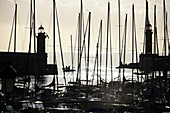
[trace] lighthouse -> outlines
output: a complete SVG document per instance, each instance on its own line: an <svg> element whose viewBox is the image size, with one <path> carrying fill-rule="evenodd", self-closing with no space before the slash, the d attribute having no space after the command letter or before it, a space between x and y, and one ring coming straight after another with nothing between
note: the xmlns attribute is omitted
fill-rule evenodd
<svg viewBox="0 0 170 113"><path fill-rule="evenodd" d="M146 42L146 53L144 54L152 54L152 35L153 31L152 33L152 27L149 21L148 21L145 28L145 32Z"/></svg>
<svg viewBox="0 0 170 113"><path fill-rule="evenodd" d="M45 32L44 31L44 27L43 29L42 24L38 29L37 43L37 54L42 55L40 54L45 54L45 39L47 36Z"/></svg>
<svg viewBox="0 0 170 113"><path fill-rule="evenodd" d="M152 54L152 33L153 35L152 29L152 25L150 23L148 13L148 1L146 1L146 17L145 30L145 36L146 40L145 51L146 49L145 54Z"/></svg>

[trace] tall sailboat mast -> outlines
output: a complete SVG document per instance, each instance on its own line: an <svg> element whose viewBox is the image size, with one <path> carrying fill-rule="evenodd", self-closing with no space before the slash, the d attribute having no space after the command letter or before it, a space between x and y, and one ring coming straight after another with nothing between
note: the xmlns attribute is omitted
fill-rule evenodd
<svg viewBox="0 0 170 113"><path fill-rule="evenodd" d="M134 21L135 21L134 18L134 3L132 6L132 63L134 63L134 33L135 31L134 26L135 28ZM134 69L132 69L132 82L133 84L134 77L133 73Z"/></svg>
<svg viewBox="0 0 170 113"><path fill-rule="evenodd" d="M15 26L14 39L14 52L16 52L16 36L17 24L17 4L15 2Z"/></svg>
<svg viewBox="0 0 170 113"><path fill-rule="evenodd" d="M72 39L72 35L70 35L71 48L71 64L72 64L71 68L73 71L74 65L73 52L73 48Z"/></svg>
<svg viewBox="0 0 170 113"><path fill-rule="evenodd" d="M72 39L72 35L70 35L71 48L71 67L72 71L74 68L74 63L73 52L73 48ZM74 80L74 74L73 76L73 82ZM74 72L71 73L73 74Z"/></svg>
<svg viewBox="0 0 170 113"><path fill-rule="evenodd" d="M163 13L164 17L163 15L164 19L164 56L168 55L167 54L167 50L166 41L167 40L166 37L166 11L165 0L163 0Z"/></svg>
<svg viewBox="0 0 170 113"><path fill-rule="evenodd" d="M12 27L10 35L10 38L8 48L8 53L10 51L11 43L13 32L15 21L15 14L14 12L13 24L12 22ZM14 39L15 40L15 36ZM15 42L16 41L14 41L14 42Z"/></svg>
<svg viewBox="0 0 170 113"><path fill-rule="evenodd" d="M56 5L55 0L53 0L53 64L56 64L56 55L55 44L56 46L55 41L56 43L55 38L55 9ZM54 85L53 89L55 92L55 78L56 76L55 73L53 78L54 80ZM58 88L58 75L57 77L57 90Z"/></svg>
<svg viewBox="0 0 170 113"><path fill-rule="evenodd" d="M137 42L136 33L136 29L135 16L134 3L132 6L132 63L137 63L138 61L137 47ZM132 69L132 83L134 82L133 78L134 80L134 74L133 73L134 69ZM138 75L137 77L138 81L139 81ZM138 70L137 68L137 72L138 74ZM135 60L136 58L136 62Z"/></svg>
<svg viewBox="0 0 170 113"><path fill-rule="evenodd" d="M107 30L106 43L106 59L105 72L105 83L107 83L107 71L108 57L108 44L109 32L109 28L110 24L109 26L110 22L110 3L108 1L108 11L107 24Z"/></svg>
<svg viewBox="0 0 170 113"><path fill-rule="evenodd" d="M121 44L120 31L120 0L118 0L118 19L119 23L118 21L119 25L118 24L119 32L119 65L121 65L122 64L121 59ZM119 69L118 78L119 82L121 79L121 75L120 77L121 71L120 67Z"/></svg>
<svg viewBox="0 0 170 113"><path fill-rule="evenodd" d="M168 32L168 13L166 11L166 37L168 45L168 55L170 55L170 47L169 49L170 45Z"/></svg>
<svg viewBox="0 0 170 113"><path fill-rule="evenodd" d="M33 18L33 28L34 42L34 53L36 53L36 23L35 16L36 12L35 5L35 0L34 0L33 9L34 9Z"/></svg>
<svg viewBox="0 0 170 113"><path fill-rule="evenodd" d="M156 17L157 19L156 12L156 4L154 7L154 54L159 54L158 40L157 33L157 24Z"/></svg>
<svg viewBox="0 0 170 113"><path fill-rule="evenodd" d="M101 66L102 66L102 20L100 21L100 30L99 30L99 35L100 37L98 38L98 48L97 49L99 49L100 46L100 59L99 58L98 56L99 56L98 52L99 53L98 50L97 50L97 85L99 85L101 81ZM98 73L98 64L100 64L100 74ZM99 82L99 77L100 77L100 82ZM100 44L100 45L99 45ZM100 60L100 61L99 60ZM99 62L99 63L98 63ZM100 76L99 76L100 75Z"/></svg>
<svg viewBox="0 0 170 113"><path fill-rule="evenodd" d="M34 48L34 53L36 53L36 32L35 28L36 30L35 26L36 28L35 23L36 25L35 20L35 10L36 12L35 7L35 0L30 0L30 37L29 48L28 52L29 50L29 54L31 52L32 40L32 35L34 39L33 41L34 45L33 44Z"/></svg>
<svg viewBox="0 0 170 113"><path fill-rule="evenodd" d="M81 51L80 46L80 29L79 31L80 27L80 14L79 12L78 19L78 51L77 55L78 59L77 57L78 61L77 59L77 66L78 64L77 69L77 75L76 80L77 82L80 78L79 77L79 72L80 68L79 70L80 64L79 65L80 61L80 49Z"/></svg>
<svg viewBox="0 0 170 113"><path fill-rule="evenodd" d="M100 85L102 80L101 79L102 66L102 19L100 23L101 31L99 32L101 32L100 45Z"/></svg>
<svg viewBox="0 0 170 113"><path fill-rule="evenodd" d="M87 62L86 75L86 83L88 89L89 76L89 58L90 52L89 54L90 50L90 32L91 18L91 12L89 12L89 18L88 31L88 48L87 52L88 50L87 55ZM87 89L87 91L88 91L88 90ZM87 94L87 96L88 96L88 95Z"/></svg>
<svg viewBox="0 0 170 113"><path fill-rule="evenodd" d="M112 39L111 39L112 37L111 37L111 25L110 25L110 65L111 65L110 68L111 69L111 81L113 81ZM111 24L111 23L110 23Z"/></svg>
<svg viewBox="0 0 170 113"><path fill-rule="evenodd" d="M125 27L124 31L125 29L124 34L124 41L123 52L124 50L123 57L123 64L125 64L126 52L126 41L127 27L127 15L126 13L125 20ZM125 69L123 67L123 83L125 81L125 77L124 72L125 74Z"/></svg>
<svg viewBox="0 0 170 113"><path fill-rule="evenodd" d="M30 54L31 52L31 48L32 36L32 0L30 0L30 37L29 48L28 52L29 51Z"/></svg>
<svg viewBox="0 0 170 113"><path fill-rule="evenodd" d="M55 9L56 14L57 24L58 35L60 48L60 51L62 63L62 68L63 70L65 66L64 65L63 51L62 49L61 38L59 25L59 21L58 17L57 8L55 6L56 10ZM66 85L66 82L65 71L63 71L63 75L64 73L63 77L65 85Z"/></svg>
<svg viewBox="0 0 170 113"><path fill-rule="evenodd" d="M82 36L84 36L84 32L82 32L83 30L83 2L84 1L80 0L80 7L79 20L79 25L78 29L79 27L78 32L78 66L81 67L81 62L80 64L81 60L80 62L81 58L81 50L82 40ZM81 68L79 68L79 70L77 74L77 80L81 78Z"/></svg>
<svg viewBox="0 0 170 113"><path fill-rule="evenodd" d="M101 62L99 63L99 46L102 45L100 44L101 43L101 38L102 38L101 33L103 32L101 31L102 30L102 20L100 21L99 34L98 35L97 45L96 45L96 56L95 56L94 70L93 70L93 73L94 73L93 78L92 78L92 86L94 81L95 69L97 68L97 73L96 74L98 75L96 76L97 77L96 80L97 80L97 86L99 85L99 76L101 78L101 72L100 75L99 75L99 64L101 64ZM102 68L100 67L100 69ZM100 72L102 71L100 70ZM96 66L96 65L98 65ZM100 44L100 45L99 44Z"/></svg>

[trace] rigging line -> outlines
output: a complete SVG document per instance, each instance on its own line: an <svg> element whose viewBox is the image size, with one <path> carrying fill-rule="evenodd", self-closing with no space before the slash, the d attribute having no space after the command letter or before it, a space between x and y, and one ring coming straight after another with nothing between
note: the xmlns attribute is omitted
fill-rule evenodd
<svg viewBox="0 0 170 113"><path fill-rule="evenodd" d="M14 27L15 17L16 16L14 16L12 25L10 37L8 48L8 52L9 52L11 44L12 36Z"/></svg>
<svg viewBox="0 0 170 113"><path fill-rule="evenodd" d="M64 63L63 54L61 42L61 37L60 33L59 22L57 10L57 7L55 5L56 11L55 9L56 13L57 25L58 31L58 33L60 46L61 53L60 51L61 55L62 63L62 67L64 70ZM65 72L63 70L64 77L64 81L66 86L66 81Z"/></svg>

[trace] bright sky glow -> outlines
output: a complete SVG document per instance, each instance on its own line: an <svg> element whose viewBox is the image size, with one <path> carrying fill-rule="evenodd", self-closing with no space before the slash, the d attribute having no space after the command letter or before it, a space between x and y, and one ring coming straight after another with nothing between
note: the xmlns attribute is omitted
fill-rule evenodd
<svg viewBox="0 0 170 113"><path fill-rule="evenodd" d="M118 5L118 0L87 0L83 0L84 21L86 25L86 23L88 12L92 12L91 37L91 41L92 45L96 45L97 41L99 25L101 18L103 21L103 37L106 37L106 29L107 9L107 5L108 1L110 2L111 6L111 22L112 30L113 44L113 49L116 53L118 49ZM73 41L75 41L76 37L78 18L78 14L80 11L80 0L56 0L57 7L58 11L59 21L63 47L64 51L70 51L70 35L73 35ZM143 35L145 15L145 0L120 0L121 4L121 35L123 35L124 24L125 14L126 12L128 15L128 34L129 42L130 44L131 30L131 14L132 4L136 5L135 6L135 11L138 42L139 47L139 51L141 51L143 39ZM29 37L29 14L30 0L15 0L18 5L18 12L17 43L17 51L28 51ZM0 51L7 51L11 30L13 15L14 17L14 0L0 0L0 39L1 37L0 46ZM47 34L49 35L49 39L47 41L47 51L51 49L50 45L52 45L52 6L52 0L36 0L36 29L42 24L44 27ZM163 35L163 0L148 0L149 4L149 16L152 26L153 24L153 6L157 4L157 13L158 35L160 40ZM166 0L166 7L168 14L170 9L170 1ZM91 51L95 51L95 47L91 45ZM170 25L169 22L170 22L168 16L168 25ZM105 40L102 42L105 43ZM58 38L57 41L58 43Z"/></svg>

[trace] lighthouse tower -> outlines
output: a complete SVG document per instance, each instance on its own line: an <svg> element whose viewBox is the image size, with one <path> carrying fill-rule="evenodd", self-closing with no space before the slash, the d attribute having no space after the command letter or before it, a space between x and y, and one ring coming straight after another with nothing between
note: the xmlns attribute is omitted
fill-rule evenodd
<svg viewBox="0 0 170 113"><path fill-rule="evenodd" d="M152 33L152 27L149 20L148 11L148 1L146 1L146 19L145 32L146 43L145 48L146 52L145 50L145 54L152 54L152 35L153 31Z"/></svg>
<svg viewBox="0 0 170 113"><path fill-rule="evenodd" d="M153 31L152 33L152 27L149 21L148 21L146 25L145 31L146 43L146 54L152 54L152 35Z"/></svg>
<svg viewBox="0 0 170 113"><path fill-rule="evenodd" d="M44 27L43 29L42 24L38 29L37 43L37 54L45 54L45 39L47 36L44 31Z"/></svg>

